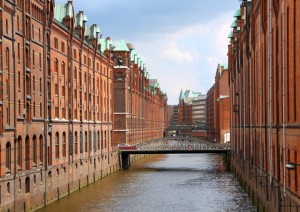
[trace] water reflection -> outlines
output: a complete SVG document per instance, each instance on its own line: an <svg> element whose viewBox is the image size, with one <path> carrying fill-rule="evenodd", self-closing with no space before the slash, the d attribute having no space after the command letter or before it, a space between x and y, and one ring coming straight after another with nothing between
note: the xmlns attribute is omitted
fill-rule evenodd
<svg viewBox="0 0 300 212"><path fill-rule="evenodd" d="M130 212L139 211L234 211L256 211L248 197L242 190L238 183L234 178L232 174L227 172L219 155L205 154L195 154L193 155L166 155L150 156L135 164L130 170L118 172L95 183L69 196L42 209L41 211L124 211Z"/></svg>

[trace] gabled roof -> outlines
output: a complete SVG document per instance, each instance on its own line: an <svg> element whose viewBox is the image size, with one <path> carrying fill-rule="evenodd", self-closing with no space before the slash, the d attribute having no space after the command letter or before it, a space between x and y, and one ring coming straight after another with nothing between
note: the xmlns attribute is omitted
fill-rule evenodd
<svg viewBox="0 0 300 212"><path fill-rule="evenodd" d="M125 41L124 40L120 40L117 44L113 51L125 51L129 52L130 51Z"/></svg>
<svg viewBox="0 0 300 212"><path fill-rule="evenodd" d="M54 13L54 18L61 23L62 23L63 19L67 17L72 18L73 16L73 7L71 2L67 2L69 3L63 3L55 4Z"/></svg>

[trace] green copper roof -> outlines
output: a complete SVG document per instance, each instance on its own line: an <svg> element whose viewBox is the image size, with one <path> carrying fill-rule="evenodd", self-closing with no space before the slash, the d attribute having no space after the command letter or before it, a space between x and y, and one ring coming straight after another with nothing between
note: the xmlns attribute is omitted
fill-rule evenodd
<svg viewBox="0 0 300 212"><path fill-rule="evenodd" d="M54 13L54 18L61 23L62 23L63 19L66 17L72 18L73 16L73 7L71 2L67 2L69 3L65 3L55 4Z"/></svg>
<svg viewBox="0 0 300 212"><path fill-rule="evenodd" d="M228 38L233 38L233 31L231 31L228 36Z"/></svg>
<svg viewBox="0 0 300 212"><path fill-rule="evenodd" d="M137 57L138 53L137 54L136 50L132 50L130 53L130 59L133 63L134 62L136 57Z"/></svg>
<svg viewBox="0 0 300 212"><path fill-rule="evenodd" d="M79 26L82 27L83 27L83 23L88 21L87 17L85 17L87 16L82 13L84 12L80 12L76 14L75 19L75 27Z"/></svg>
<svg viewBox="0 0 300 212"><path fill-rule="evenodd" d="M238 26L236 22L237 21L233 21L231 25L231 28L234 28Z"/></svg>
<svg viewBox="0 0 300 212"><path fill-rule="evenodd" d="M127 45L124 40L120 40L113 51L128 51L129 52L130 51L127 46Z"/></svg>
<svg viewBox="0 0 300 212"><path fill-rule="evenodd" d="M103 53L105 50L109 50L111 45L114 43L110 40L108 39L99 39L98 41L98 45L102 46L101 47L100 51Z"/></svg>
<svg viewBox="0 0 300 212"><path fill-rule="evenodd" d="M240 17L241 15L241 10L239 9L235 12L234 17Z"/></svg>
<svg viewBox="0 0 300 212"><path fill-rule="evenodd" d="M85 29L85 36L89 36L88 37L93 39L97 38L97 33L100 33L100 28L96 26L98 25L94 24L91 26L86 26Z"/></svg>
<svg viewBox="0 0 300 212"><path fill-rule="evenodd" d="M180 92L179 100L184 100L184 94L182 88Z"/></svg>

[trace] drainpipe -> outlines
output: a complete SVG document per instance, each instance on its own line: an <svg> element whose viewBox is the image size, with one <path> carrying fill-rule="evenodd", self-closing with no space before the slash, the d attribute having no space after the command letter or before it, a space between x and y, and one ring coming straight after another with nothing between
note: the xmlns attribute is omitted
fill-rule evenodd
<svg viewBox="0 0 300 212"><path fill-rule="evenodd" d="M272 134L273 130L272 125L272 118L273 120L272 113L273 100L272 97L272 4L271 0L269 0L268 4L269 6L269 12L268 16L269 20L268 32L268 55L268 64L269 74L268 78L269 84L269 163L270 167L269 171L270 177L270 184L272 184L273 172L273 163L272 140Z"/></svg>
<svg viewBox="0 0 300 212"><path fill-rule="evenodd" d="M282 116L283 134L283 175L284 193L284 197L286 197L286 167L285 169L286 161L286 144L285 119L285 54L285 35L284 24L285 12L284 10L285 2L286 1L282 0Z"/></svg>
<svg viewBox="0 0 300 212"><path fill-rule="evenodd" d="M246 122L246 104L245 106L246 101L245 92L246 92L245 85L246 84L245 79L245 43L243 46L243 65L242 63L243 67L243 120L244 118L243 123L244 121L243 126L244 124L243 129L243 158L245 163L246 157L246 136L245 131L246 133L246 126L245 128Z"/></svg>
<svg viewBox="0 0 300 212"><path fill-rule="evenodd" d="M249 82L250 86L249 91L250 92L249 95L250 109L249 114L250 122L249 127L250 125L250 158L252 162L253 153L253 149L252 136L252 31L250 26L250 55L249 72Z"/></svg>
<svg viewBox="0 0 300 212"><path fill-rule="evenodd" d="M281 211L281 200L280 183L280 179L281 175L280 170L280 152L279 133L279 99L277 95L276 102L276 141L276 145L277 163L277 176L278 184L277 182L278 190L278 203L279 201L278 207L278 211ZM276 92L278 95L279 76L278 71L278 60L279 62L278 55L278 49L279 45L278 36L278 15L277 13L276 20L276 60L275 58L276 64L275 68L276 78L276 84L275 82L276 88Z"/></svg>
<svg viewBox="0 0 300 212"><path fill-rule="evenodd" d="M259 116L260 124L259 130L260 134L259 138L259 142L260 160L260 174L262 174L263 168L262 170L263 163L262 159L263 160L262 143L262 81L261 76L262 72L261 63L261 55L262 57L261 50L261 26L260 24L259 31L259 94L260 98L259 103Z"/></svg>
<svg viewBox="0 0 300 212"><path fill-rule="evenodd" d="M17 117L17 113L16 90L16 68L15 49L15 37L14 22L14 18L16 11L16 6L14 3L14 9L11 16L12 24L12 47L13 61L14 83L14 177L13 175L14 181L14 209L15 211L16 201L16 172L17 174L16 165L16 153L17 135L17 120L16 115Z"/></svg>

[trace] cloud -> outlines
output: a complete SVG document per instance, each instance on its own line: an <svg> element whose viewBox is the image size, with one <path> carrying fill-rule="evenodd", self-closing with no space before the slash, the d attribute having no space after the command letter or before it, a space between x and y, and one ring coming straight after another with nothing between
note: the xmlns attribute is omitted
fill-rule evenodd
<svg viewBox="0 0 300 212"><path fill-rule="evenodd" d="M188 62L188 63L193 61L194 59L191 52L187 51L180 51L176 46L172 46L168 48L161 53L161 58L173 61L180 63Z"/></svg>

